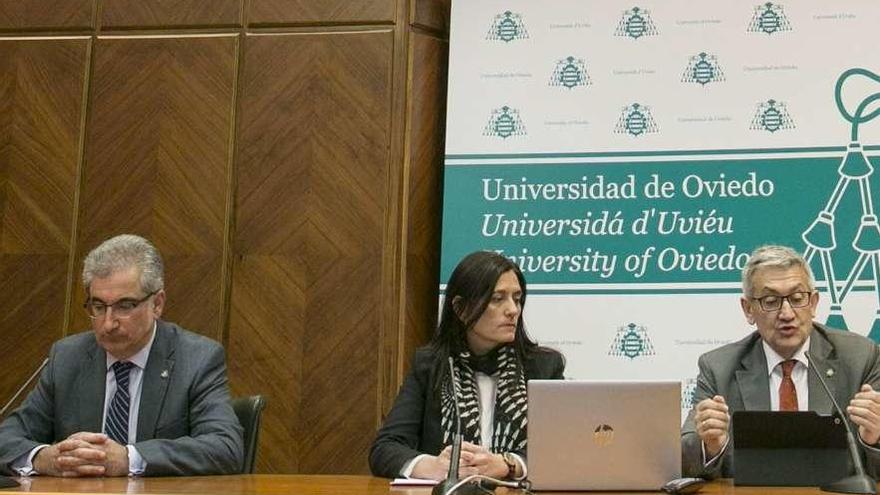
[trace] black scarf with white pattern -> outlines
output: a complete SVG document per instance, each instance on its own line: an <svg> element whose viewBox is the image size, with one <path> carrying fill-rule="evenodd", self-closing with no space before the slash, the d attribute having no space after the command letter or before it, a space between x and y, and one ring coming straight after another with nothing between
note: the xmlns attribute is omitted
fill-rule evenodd
<svg viewBox="0 0 880 495"><path fill-rule="evenodd" d="M527 394L523 368L512 345L503 345L484 356L472 356L467 350L455 357L453 370L456 374L460 390L458 402L461 413L461 424L463 440L476 444L482 444L480 428L480 411L479 392L474 372L479 371L498 378L495 399L492 446L487 446L493 453L523 451L526 447L527 407ZM452 390L451 375L446 374L441 389L441 428L443 432L443 445L451 444L456 425Z"/></svg>

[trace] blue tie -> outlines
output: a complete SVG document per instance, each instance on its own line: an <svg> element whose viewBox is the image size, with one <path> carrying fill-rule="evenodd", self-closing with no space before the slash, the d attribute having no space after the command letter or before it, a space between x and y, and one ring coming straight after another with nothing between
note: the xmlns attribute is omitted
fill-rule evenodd
<svg viewBox="0 0 880 495"><path fill-rule="evenodd" d="M111 367L115 375L116 381L116 390L109 406L105 423L105 433L113 440L121 445L128 445L129 432L129 416L130 404L129 381L130 370L134 365L130 362L117 361Z"/></svg>

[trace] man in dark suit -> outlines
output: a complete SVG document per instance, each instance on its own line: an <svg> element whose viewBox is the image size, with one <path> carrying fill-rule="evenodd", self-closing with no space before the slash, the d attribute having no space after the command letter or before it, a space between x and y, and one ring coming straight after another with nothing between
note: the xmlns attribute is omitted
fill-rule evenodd
<svg viewBox="0 0 880 495"><path fill-rule="evenodd" d="M874 389L880 389L880 352L873 342L857 334L830 329L813 321L819 297L809 265L792 249L781 246L764 246L755 250L743 272L742 310L749 324L756 325L758 329L741 340L704 354L699 360L699 373L693 406L682 429L682 471L685 476L733 477L732 446L729 433L731 413L738 410L812 410L824 414L832 413L832 403L811 371L807 367L812 365L824 376L837 402L845 405L850 421L857 427L860 439L866 446L876 446L880 438L880 394ZM865 448L870 473L880 473L880 453L870 448ZM806 360L805 351L810 353L812 364Z"/></svg>
<svg viewBox="0 0 880 495"><path fill-rule="evenodd" d="M83 273L87 311L92 321L92 331L66 337L52 345L48 364L37 385L21 406L0 425L0 471L23 475L80 476L171 475L224 474L240 472L243 456L242 430L230 405L223 348L216 342L159 319L165 304L163 264L157 249L144 238L124 234L105 241L85 258Z"/></svg>

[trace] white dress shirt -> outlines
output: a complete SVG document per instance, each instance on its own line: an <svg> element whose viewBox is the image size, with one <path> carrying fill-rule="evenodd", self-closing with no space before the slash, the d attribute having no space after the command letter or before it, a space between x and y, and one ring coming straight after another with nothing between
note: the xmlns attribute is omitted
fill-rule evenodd
<svg viewBox="0 0 880 495"><path fill-rule="evenodd" d="M808 373L808 363L805 353L809 348L810 336L808 336L802 345L791 358L797 361L792 371L792 380L795 386L798 402L798 410L803 411L809 410ZM783 376L781 364L787 360L780 355L762 339L762 344L767 362L770 398L770 411L779 411L779 389ZM717 461L725 452L730 440L729 436L727 441L717 455L707 461L706 457L705 444L701 444L704 462L704 466L708 466Z"/></svg>
<svg viewBox="0 0 880 495"><path fill-rule="evenodd" d="M146 468L146 463L133 444L137 441L137 423L142 387L143 374L156 333L157 324L155 322L149 342L137 353L127 360L134 364L130 371L129 378L130 407L129 418L129 443L126 447L128 451L129 463L129 475L142 475ZM119 360L107 353L106 358L106 381L104 403L102 419L102 431L103 433L107 410L116 390L116 378L111 366ZM12 463L12 469L21 476L29 476L39 474L33 467L33 459L40 450L50 445L43 444L22 455Z"/></svg>
<svg viewBox="0 0 880 495"><path fill-rule="evenodd" d="M488 375L479 371L475 371L475 376L477 387L479 392L480 412L480 433L481 445L486 446L491 446L494 432L494 414L498 377ZM422 459L429 456L426 454L420 454L404 465L400 475L405 478L410 478L416 464ZM516 479L524 479L527 474L527 466L523 459L515 453L511 453L522 469L522 476Z"/></svg>
<svg viewBox="0 0 880 495"><path fill-rule="evenodd" d="M798 402L798 410L803 411L809 410L808 372L809 362L806 358L805 353L809 348L810 338L809 335L802 346L791 358L797 361L792 371L791 377L795 386ZM781 362L787 361L768 345L766 341L762 341L766 357L769 376L771 411L779 411L779 390L783 376Z"/></svg>

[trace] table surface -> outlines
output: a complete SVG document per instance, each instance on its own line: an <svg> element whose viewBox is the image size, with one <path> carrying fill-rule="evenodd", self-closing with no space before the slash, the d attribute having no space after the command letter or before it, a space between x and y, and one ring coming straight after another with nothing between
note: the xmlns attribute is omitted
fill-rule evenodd
<svg viewBox="0 0 880 495"><path fill-rule="evenodd" d="M70 479L37 477L20 480L22 487L0 490L0 493L28 492L32 494L132 494L167 495L182 494L233 495L255 494L340 495L370 495L379 494L402 495L429 495L431 487L390 487L388 479L365 476L324 475L236 475L226 476L160 478L92 478ZM790 487L779 488L753 487L735 487L730 479L712 481L698 493L709 495L754 495L767 493L791 495L796 494L823 494L818 488ZM497 489L496 495L512 495L522 493L516 490ZM624 493L651 493L656 494L661 492L611 492L617 495ZM602 492L583 492L597 495ZM548 495L555 492L540 492ZM570 494L575 492L556 492Z"/></svg>

